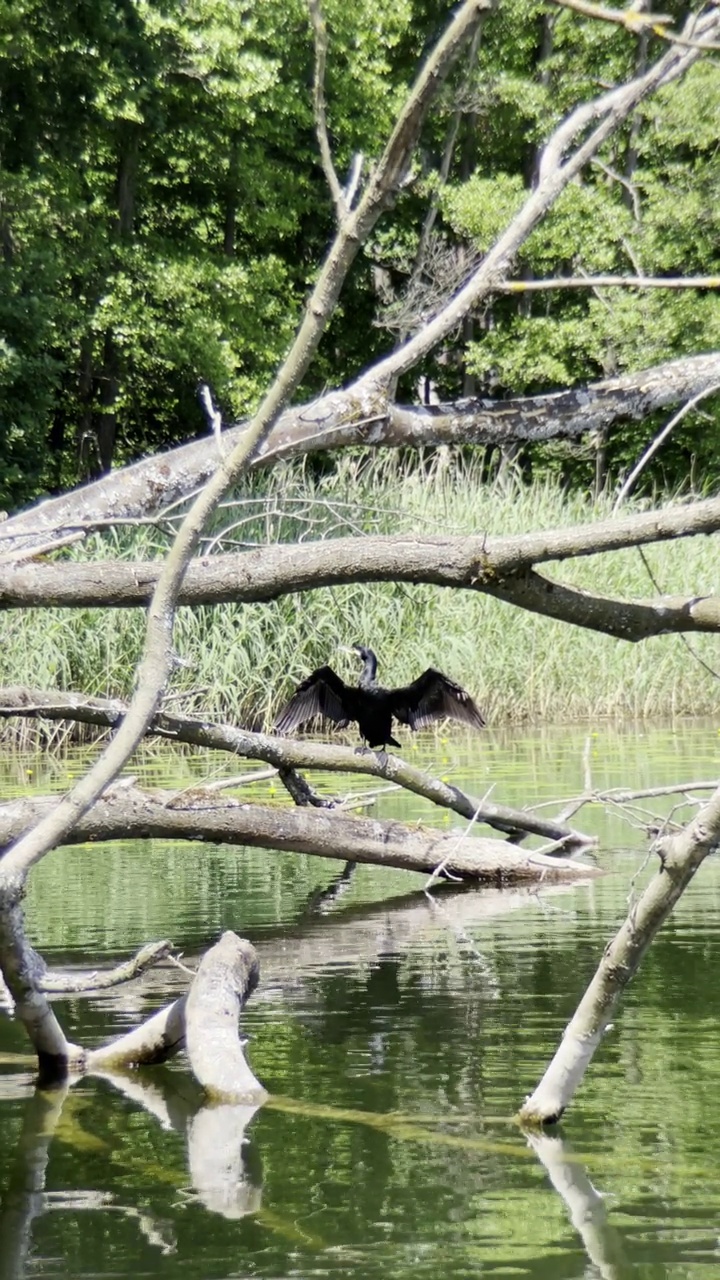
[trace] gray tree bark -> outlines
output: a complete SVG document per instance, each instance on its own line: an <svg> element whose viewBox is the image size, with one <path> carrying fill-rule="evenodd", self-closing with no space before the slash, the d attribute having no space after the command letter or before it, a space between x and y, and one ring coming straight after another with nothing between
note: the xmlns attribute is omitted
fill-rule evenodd
<svg viewBox="0 0 720 1280"><path fill-rule="evenodd" d="M481 883L512 884L593 878L603 873L599 868L568 859L525 850L508 842L461 833L443 833L426 828L409 827L398 821L360 818L333 811L248 804L198 788L188 793L152 793L133 787L119 787L104 794L61 840L62 844L150 838L214 842L309 854L336 860L340 854L345 860L412 870L431 875L442 865L444 874ZM16 801L0 806L0 847L11 843L30 824L41 820L53 807L53 797Z"/></svg>
<svg viewBox="0 0 720 1280"><path fill-rule="evenodd" d="M480 535L455 537L401 535L335 539L314 543L269 546L232 555L201 557L190 563L177 595L180 604L195 605L228 602L265 602L287 594L352 582L401 581L480 591L527 610L634 642L653 636L678 632L715 632L720 630L720 595L691 595L633 602L571 587L537 571L537 565L683 537L712 534L720 530L720 499L715 498L656 511L553 530L506 537ZM139 607L151 600L163 569L155 562L103 562L101 574L94 563L50 562L0 566L0 607Z"/></svg>
<svg viewBox="0 0 720 1280"><path fill-rule="evenodd" d="M565 1032L557 1051L533 1094L527 1098L519 1112L520 1121L527 1124L551 1124L559 1120L572 1099L613 1015L623 991L635 973L652 940L704 860L720 843L720 791L719 787L708 802L681 833L659 839L654 847L660 862L658 870L605 950L601 961Z"/></svg>
<svg viewBox="0 0 720 1280"><path fill-rule="evenodd" d="M320 449L331 451L361 446L375 449L445 445L533 443L560 438L574 439L599 430L610 431L628 421L641 421L658 409L682 403L705 392L720 379L720 352L677 359L643 371L560 392L500 401L473 399L440 406L401 405L393 403L381 386L370 396L355 386L323 396L315 402L284 411L250 466L267 468L280 459L301 456ZM213 475L219 460L216 445L209 437L142 460L62 496L41 502L0 525L0 562L29 553L48 542L122 522L152 516L191 495ZM229 452L242 441L248 425L243 423L224 431L223 440Z"/></svg>
<svg viewBox="0 0 720 1280"><path fill-rule="evenodd" d="M349 747L307 741L303 742L255 733L234 726L161 713L150 722L148 732L173 741L230 753L234 756L263 761L277 768L285 785L287 770L308 769L367 775L391 781L435 804L452 810L470 821L483 823L508 834L516 841L531 833L554 842L564 854L594 848L596 840L562 822L471 796L455 785L443 782L394 755L379 756L372 752L360 753ZM0 716L20 716L70 721L112 728L125 714L126 704L119 700L101 699L75 693L51 693L19 687L0 688ZM331 800L325 807L335 807Z"/></svg>

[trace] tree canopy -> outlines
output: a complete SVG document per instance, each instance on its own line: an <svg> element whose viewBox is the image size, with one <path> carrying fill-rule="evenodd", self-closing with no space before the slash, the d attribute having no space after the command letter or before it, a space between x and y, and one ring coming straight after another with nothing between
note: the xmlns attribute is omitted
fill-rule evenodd
<svg viewBox="0 0 720 1280"><path fill-rule="evenodd" d="M205 430L196 394L199 379L211 385L228 420L250 414L289 343L333 226L333 211L316 142L312 95L314 56L311 16L302 1L237 4L215 0L87 4L5 0L0 5L0 234L3 288L0 292L0 506L9 509ZM536 182L542 141L578 101L651 66L662 40L645 26L636 34L530 0L510 0L485 17L425 122L419 147L396 196L393 220L380 222L358 257L300 396L345 384L398 339L413 334L462 282ZM682 79L645 101L600 149L521 248L513 272L518 283L586 276L713 277L718 265L718 171L715 158L720 69L702 59ZM544 392L719 347L720 303L716 291L596 288L508 292L479 302L468 318L402 377L406 399L421 375L447 400L468 392L499 397ZM349 8L331 0L320 15L328 45L323 94L328 139L342 184L354 164L371 171L423 49L442 29L448 9L436 0L408 0L391 7L369 0ZM720 456L707 419L692 414L672 438L648 479L678 486L691 468L703 482L719 473ZM588 457L558 446L534 450L536 462L587 479ZM635 458L648 425L614 435L604 465L616 469Z"/></svg>

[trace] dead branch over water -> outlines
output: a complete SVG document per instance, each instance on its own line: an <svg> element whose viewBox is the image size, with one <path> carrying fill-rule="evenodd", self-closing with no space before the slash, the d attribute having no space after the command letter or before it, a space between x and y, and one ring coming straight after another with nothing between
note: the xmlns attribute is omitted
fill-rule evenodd
<svg viewBox="0 0 720 1280"><path fill-rule="evenodd" d="M20 801L0 808L0 842L18 841L0 862L0 963L16 1007L36 1049L42 1074L61 1076L72 1062L84 1062L82 1050L68 1043L38 983L35 958L25 939L21 907L28 872L53 846L78 840L101 841L156 835L294 850L434 872L438 866L464 878L538 880L600 874L596 870L473 835L452 836L307 808L281 809L217 799L215 793L149 794L129 786L107 791L156 717L173 662L173 624L185 574L218 503L248 467L278 457L283 447L271 437L282 411L300 385L333 314L343 283L358 251L403 184L430 104L487 7L487 0L464 0L422 65L355 207L341 211L337 235L322 265L290 353L252 421L227 451L206 448L212 473L182 523L159 574L143 565L144 583L129 604L149 603L144 650L131 703L115 717L112 742L64 798ZM547 139L540 159L537 185L468 279L421 329L359 379L349 393L333 393L342 415L331 426L351 424L377 443L385 423L402 428L402 444L418 442L407 434L413 425L390 411L387 388L401 373L417 367L498 284L505 284L523 244L563 191L647 96L681 76L714 41L720 19L713 9L689 20L684 47L674 46L634 78L574 107ZM520 606L633 640L670 630L720 630L720 607L714 596L628 605L558 585L536 572L538 563L597 551L589 542L572 547L542 534L533 542L501 548L483 537L472 545L473 559L463 564L460 551L447 540L388 541L396 560L386 564L378 546L371 548L362 580L346 562L339 579L340 543L328 548L334 564L313 562L310 586L337 581L378 580L389 573L401 580L428 581L486 591ZM34 511L6 530L10 554L40 546L107 519L72 494L72 515ZM628 971L691 874L682 879L695 849L696 864L712 844L711 823L694 833L692 849L664 847L662 872L672 883L648 910L645 930L632 935ZM621 544L612 529L591 531L606 548L718 529L720 516L698 503L681 513L681 529L662 513L652 515L643 535ZM233 960L224 954L213 971L211 960L202 979L208 1004L218 1012L227 997L236 1013L251 982L252 962L239 946L240 975L230 976ZM260 600L303 588L293 567L274 565L274 575L261 582L262 565L251 570L250 598ZM305 447L329 447L328 420L305 413ZM167 1050L187 1008L181 1004L154 1031ZM157 478L172 469L160 458L152 474L156 501L169 498ZM586 396L570 392L570 411L588 424ZM646 414L650 402L643 386L623 387L625 406L636 393ZM210 1070L198 1072L214 1092L227 1092ZM28 597L15 603L40 603L37 575ZM719 379L716 366L711 379L690 392L696 396ZM467 426L453 409L447 427ZM322 414L333 413L331 396L320 401ZM221 1043L229 1029L226 1018L216 1030ZM253 757L271 760L266 744ZM12 607L12 583L2 601ZM616 995L624 980L613 971ZM203 998L194 1012L202 1019Z"/></svg>
<svg viewBox="0 0 720 1280"><path fill-rule="evenodd" d="M659 839L653 847L660 861L658 870L637 901L633 903L625 920L606 948L599 965L564 1034L562 1041L537 1087L520 1109L520 1119L527 1124L548 1124L557 1121L570 1103L609 1024L622 994L655 936L704 860L720 843L720 791L719 787L692 821L679 833Z"/></svg>
<svg viewBox="0 0 720 1280"><path fill-rule="evenodd" d="M601 875L601 870L572 860L524 850L506 841L408 826L398 821L351 817L347 814L322 810L248 804L199 789L180 793L144 791L132 786L119 786L102 796L63 839L63 844L156 838L204 841L310 854L335 860L340 856L348 860L432 874L441 864L446 875L495 884L568 880ZM0 806L0 845L12 844L32 823L40 821L55 803L54 797L17 800ZM12 867L12 849L0 862Z"/></svg>
<svg viewBox="0 0 720 1280"><path fill-rule="evenodd" d="M313 742L303 742L255 733L230 725L163 713L155 716L149 727L149 734L174 741L228 752L247 759L260 760L282 770L310 769L375 776L398 785L473 822L478 821L508 834L517 841L530 833L558 843L564 853L576 852L596 846L596 840L560 821L541 817L528 810L519 810L471 796L455 785L443 782L393 755L381 757L372 752L357 753L353 748ZM76 693L59 693L14 686L0 689L0 717L16 716L57 721L64 720L110 728L114 727L125 713L126 704L119 699L103 699Z"/></svg>

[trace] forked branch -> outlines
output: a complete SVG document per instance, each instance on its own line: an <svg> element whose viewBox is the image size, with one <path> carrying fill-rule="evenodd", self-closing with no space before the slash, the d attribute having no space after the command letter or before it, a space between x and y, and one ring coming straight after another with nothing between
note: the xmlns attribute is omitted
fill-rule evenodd
<svg viewBox="0 0 720 1280"><path fill-rule="evenodd" d="M359 754L350 747L300 741L253 733L235 726L162 713L152 719L148 732L164 738L271 764L279 770L300 768L381 777L469 820L478 821L509 834L515 839L531 834L560 843L565 854L593 847L593 839L568 826L526 811L479 800L457 787L433 777L393 755L380 758L374 753ZM75 693L59 693L16 687L0 688L0 716L17 716L71 721L111 728L121 721L127 706L119 700L102 699Z"/></svg>
<svg viewBox="0 0 720 1280"><path fill-rule="evenodd" d="M411 536L407 534L330 539L315 543L277 544L233 555L208 557L190 565L178 599L186 605L268 601L292 593L349 583L389 581L421 583L483 592L524 609L633 642L664 634L720 632L720 596L689 594L635 602L565 585L539 572L537 566L685 537L714 534L720 530L720 499L715 498L645 513L513 536ZM60 562L31 564L0 570L0 606L138 607L150 599L160 572L155 562L104 562L100 580L96 565Z"/></svg>

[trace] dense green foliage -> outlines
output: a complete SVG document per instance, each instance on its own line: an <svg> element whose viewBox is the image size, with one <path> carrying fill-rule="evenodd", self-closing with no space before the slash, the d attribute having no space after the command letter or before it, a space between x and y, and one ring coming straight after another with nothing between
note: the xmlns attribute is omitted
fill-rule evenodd
<svg viewBox="0 0 720 1280"><path fill-rule="evenodd" d="M312 43L303 0L257 5L218 0L84 4L39 0L1 0L0 10L0 231L4 259L0 300L0 450L4 461L0 505L14 505L46 487L62 486L134 455L184 438L203 425L195 398L198 379L209 380L230 416L248 411L273 372L288 342L304 293L331 229L329 202L317 163L308 85L312 75ZM389 11L369 0L352 14L332 2L327 8L342 43L332 80L348 84L331 117L341 139L340 162L360 142L371 150L391 120L394 98L386 93L390 57L410 18L406 4ZM357 328L337 323L346 359L358 341Z"/></svg>
<svg viewBox="0 0 720 1280"><path fill-rule="evenodd" d="M690 658L684 637L668 635L634 645L520 610L478 593L418 585L378 582L327 588L258 605L233 604L178 609L174 645L182 661L174 670L171 706L260 728L267 727L295 681L329 660L349 681L358 675L356 661L338 651L338 643L367 642L379 651L381 680L393 685L414 678L428 665L438 666L474 692L492 724L713 712L717 703L717 682L700 662ZM422 472L393 455L371 466L347 456L339 468L318 479L300 465L249 478L246 489L222 515L228 531L209 534L205 550L232 551L248 545L363 533L469 533L512 534L606 518L610 504L567 495L551 482L529 486L516 478L503 485L482 485L483 459L449 470L435 460ZM142 610L48 609L6 612L0 631L0 683L129 696L145 631ZM716 577L716 550L711 539L697 538L677 543L586 558L557 567L558 580L629 599L656 595L648 564L660 591L669 594L710 589ZM82 551L83 558L153 558L167 550L167 537L147 529L98 537ZM717 668L715 637L693 636L691 650ZM19 727L34 739L37 725ZM17 734L19 725L7 722L7 732ZM66 735L67 725L49 732Z"/></svg>
<svg viewBox="0 0 720 1280"><path fill-rule="evenodd" d="M332 228L332 209L318 160L312 113L313 38L304 1L159 0L0 0L0 506L9 508L205 429L195 397L198 379L210 381L228 417L250 411L282 356ZM303 393L348 380L401 330L413 330L471 252L485 249L532 182L539 148L550 124L600 85L626 78L658 51L626 33L558 10L548 15L536 0L506 0L485 22L474 63L460 65L425 130L414 181L357 263ZM572 188L524 249L519 276L631 271L669 275L718 272L720 177L715 159L720 69L708 61L646 105ZM478 390L502 395L557 386L719 345L720 305L716 295L605 291L501 298L423 369L451 397L472 377ZM341 177L358 151L372 163L425 49L447 20L448 6L438 0L362 1L352 6L329 0L323 5L331 38L327 74L328 123ZM706 417L687 420L664 450L654 476L677 487L689 470L711 484L720 470L720 452ZM431 254L416 273L425 292L418 308L399 302L415 261L420 228L431 198L440 202ZM615 472L635 456L649 429L646 423L612 441L608 459ZM459 124L447 186L437 177L447 133ZM561 450L564 475L587 476L572 456ZM383 308L378 295L377 266L383 268Z"/></svg>
<svg viewBox="0 0 720 1280"><path fill-rule="evenodd" d="M720 115L720 68L702 61L683 78L643 105L629 129L618 132L580 181L567 189L545 222L531 235L516 264L519 279L608 274L663 276L717 275L720 270L720 169L717 164L717 126ZM480 389L495 394L531 393L640 368L720 345L720 298L716 291L622 291L609 288L576 292L550 291L496 299L466 355ZM536 147L549 123L568 110L579 83L568 79L568 58L600 83L628 78L643 65L639 46L622 34L579 24L569 11L561 11L548 23L542 61L535 47L512 45L507 37L490 39L481 51L478 73L481 112L496 119L490 138L480 129L484 142L477 169L463 182L451 183L442 198L447 221L456 234L470 236L477 249L486 250L521 201ZM656 478L678 485L693 467L701 482L716 484L720 472L715 416L699 415L680 428L663 455ZM648 437L647 422L612 437L608 461L613 470L633 460ZM504 133L517 138L521 107L529 154L512 156L501 142ZM506 21L530 10L525 0L506 6ZM590 78L584 92L598 93Z"/></svg>

